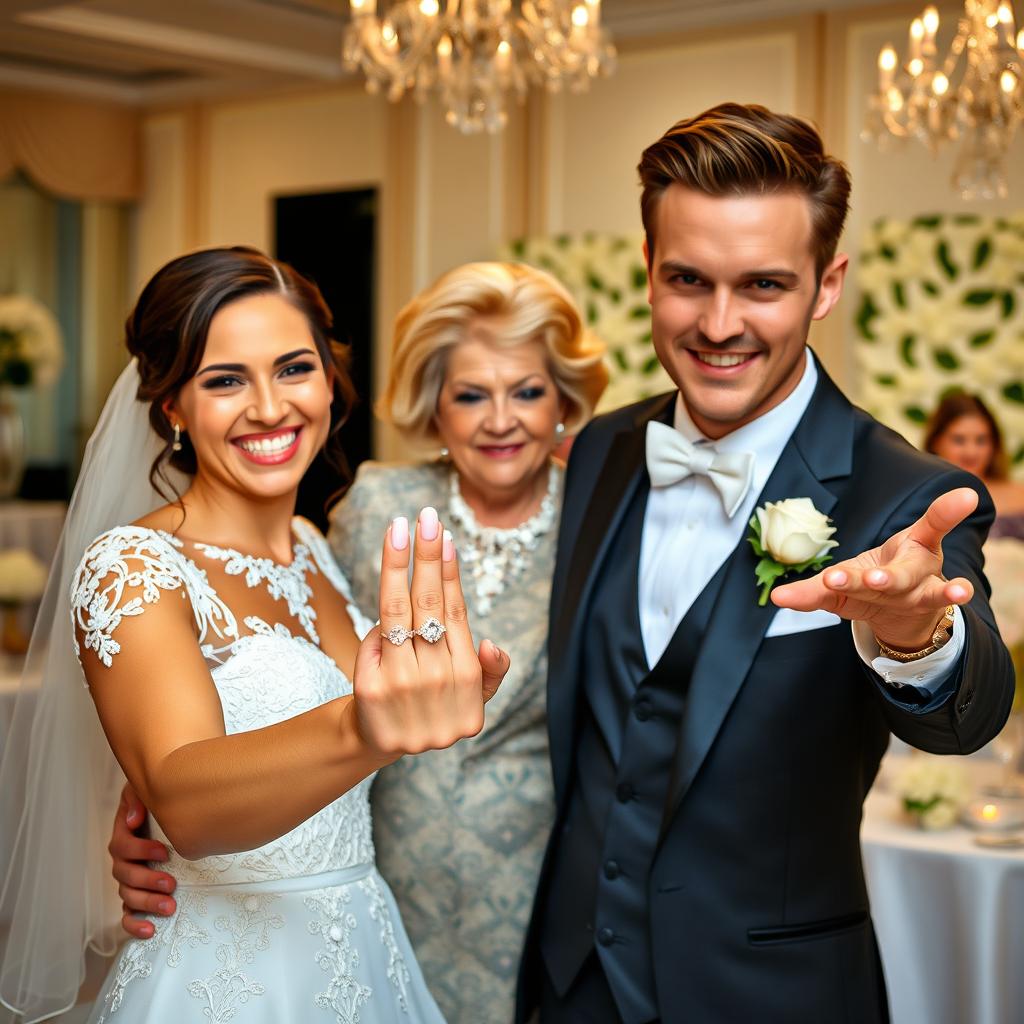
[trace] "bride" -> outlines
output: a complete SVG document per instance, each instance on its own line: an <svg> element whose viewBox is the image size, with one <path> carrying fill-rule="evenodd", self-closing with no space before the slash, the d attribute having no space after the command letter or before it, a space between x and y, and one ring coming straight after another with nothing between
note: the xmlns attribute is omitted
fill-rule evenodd
<svg viewBox="0 0 1024 1024"><path fill-rule="evenodd" d="M109 764L82 738L96 726L66 709L89 707L59 668L76 654L103 732L124 774L153 813L155 836L172 848L168 869L177 879L178 909L171 918L153 918L154 940L128 942L104 983L91 1020L152 1022L441 1022L417 966L390 892L375 869L367 795L374 771L404 755L447 746L481 730L484 706L508 668L509 657L487 640L476 654L468 629L452 540L429 507L420 513L413 538L406 519L392 520L383 542L379 628L360 614L320 532L293 514L298 483L319 450L337 451L337 433L351 394L346 371L329 336L330 316L314 285L253 249L200 251L168 263L147 285L126 325L132 363L116 385L89 449L54 572L72 629L54 627L48 648L30 651L30 664L45 664L24 793L50 803L44 816L28 806L5 868L0 915L12 919L0 974L2 1000L34 1021L60 1012L74 999L85 941L100 941L93 861L103 867L84 838L109 819L101 804L117 797ZM56 839L70 871L85 872L88 894L61 908ZM81 809L54 802L63 786L74 791L87 778ZM174 501L160 502L150 487L167 494L176 477L184 483ZM80 835L61 828L61 806ZM138 456L148 446L156 451L151 468Z"/></svg>

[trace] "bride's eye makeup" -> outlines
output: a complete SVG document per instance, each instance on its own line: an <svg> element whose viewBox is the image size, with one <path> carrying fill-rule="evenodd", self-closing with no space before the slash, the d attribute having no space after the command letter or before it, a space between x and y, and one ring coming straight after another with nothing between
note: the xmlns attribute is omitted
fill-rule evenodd
<svg viewBox="0 0 1024 1024"><path fill-rule="evenodd" d="M301 361L285 366L280 372L280 376L283 378L302 376L315 372L317 367L310 361Z"/></svg>
<svg viewBox="0 0 1024 1024"><path fill-rule="evenodd" d="M453 401L462 404L474 404L483 400L485 396L481 392L468 390L457 392L453 397Z"/></svg>
<svg viewBox="0 0 1024 1024"><path fill-rule="evenodd" d="M229 375L225 374L206 378L201 384L202 390L223 390L237 386L244 385L245 381L240 377L236 375Z"/></svg>

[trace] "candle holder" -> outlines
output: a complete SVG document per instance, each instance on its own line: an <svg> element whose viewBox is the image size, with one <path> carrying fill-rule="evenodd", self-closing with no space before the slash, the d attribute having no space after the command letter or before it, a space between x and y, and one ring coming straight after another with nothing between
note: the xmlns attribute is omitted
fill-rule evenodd
<svg viewBox="0 0 1024 1024"><path fill-rule="evenodd" d="M961 819L965 825L980 832L1001 832L1024 828L1024 799L992 797L973 800L964 809Z"/></svg>

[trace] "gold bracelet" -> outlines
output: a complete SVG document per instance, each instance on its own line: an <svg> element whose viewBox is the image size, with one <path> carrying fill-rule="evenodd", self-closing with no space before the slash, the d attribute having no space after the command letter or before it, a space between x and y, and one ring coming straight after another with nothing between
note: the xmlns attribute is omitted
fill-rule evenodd
<svg viewBox="0 0 1024 1024"><path fill-rule="evenodd" d="M947 605L943 617L934 630L929 645L919 651L911 652L905 652L897 651L875 638L881 655L896 661L906 663L915 661L925 657L940 649L951 638L951 630L954 620L954 605Z"/></svg>

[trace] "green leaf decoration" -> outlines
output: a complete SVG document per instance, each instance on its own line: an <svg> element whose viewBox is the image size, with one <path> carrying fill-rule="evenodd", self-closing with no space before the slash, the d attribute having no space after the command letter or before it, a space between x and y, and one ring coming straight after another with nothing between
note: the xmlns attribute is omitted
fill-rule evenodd
<svg viewBox="0 0 1024 1024"><path fill-rule="evenodd" d="M651 344L653 339L652 336L652 331L648 330L639 336L637 340L639 344L646 345Z"/></svg>
<svg viewBox="0 0 1024 1024"><path fill-rule="evenodd" d="M990 329L976 333L969 338L969 345L973 348L980 348L990 344L995 337L995 331Z"/></svg>
<svg viewBox="0 0 1024 1024"><path fill-rule="evenodd" d="M941 240L936 247L936 258L944 272L951 281L958 276L959 269L952 259L949 249L949 243L945 240Z"/></svg>
<svg viewBox="0 0 1024 1024"><path fill-rule="evenodd" d="M901 357L904 363L912 368L917 368L918 364L914 355L914 350L916 339L913 334L908 334L903 337L900 342L900 351Z"/></svg>
<svg viewBox="0 0 1024 1024"><path fill-rule="evenodd" d="M646 320L650 318L651 312L650 307L645 305L633 306L629 313L629 318L636 320Z"/></svg>
<svg viewBox="0 0 1024 1024"><path fill-rule="evenodd" d="M973 226L979 224L980 220L979 216L975 214L959 214L954 217L954 223L960 226Z"/></svg>
<svg viewBox="0 0 1024 1024"><path fill-rule="evenodd" d="M922 280L920 283L923 290L929 295L934 297L940 295L940 289L938 285L929 280Z"/></svg>
<svg viewBox="0 0 1024 1024"><path fill-rule="evenodd" d="M981 306L989 303L996 297L996 291L989 289L979 289L967 292L964 297L964 304L972 306Z"/></svg>
<svg viewBox="0 0 1024 1024"><path fill-rule="evenodd" d="M525 256L526 248L526 244L525 239L516 239L511 244L511 248L513 255L520 259L521 259Z"/></svg>
<svg viewBox="0 0 1024 1024"><path fill-rule="evenodd" d="M893 300L898 307L902 309L907 309L907 300L903 283L895 280L892 285Z"/></svg>
<svg viewBox="0 0 1024 1024"><path fill-rule="evenodd" d="M1015 403L1024 405L1024 385L1021 381L1017 380L1005 386L1002 390L1002 395L1008 400Z"/></svg>
<svg viewBox="0 0 1024 1024"><path fill-rule="evenodd" d="M563 233L555 237L555 244L562 249L567 249L571 243L572 240L570 235Z"/></svg>
<svg viewBox="0 0 1024 1024"><path fill-rule="evenodd" d="M624 353L619 347L612 350L612 356L619 368L623 371L628 371L629 367L628 362Z"/></svg>
<svg viewBox="0 0 1024 1024"><path fill-rule="evenodd" d="M598 322L599 318L599 312L596 304L592 302L588 302L586 308L586 316L588 325L592 326Z"/></svg>
<svg viewBox="0 0 1024 1024"><path fill-rule="evenodd" d="M617 288L612 288L608 290L608 297L611 302L616 305L621 304L623 295L622 291Z"/></svg>
<svg viewBox="0 0 1024 1024"><path fill-rule="evenodd" d="M634 288L638 290L647 288L647 275L646 268L641 265L634 265L631 271L632 277L632 284Z"/></svg>
<svg viewBox="0 0 1024 1024"><path fill-rule="evenodd" d="M591 270L588 270L586 276L587 284L593 291L602 292L605 290L605 285L601 278Z"/></svg>
<svg viewBox="0 0 1024 1024"><path fill-rule="evenodd" d="M641 371L645 376L649 376L657 372L660 366L660 363L656 355L654 355L645 360L641 367Z"/></svg>
<svg viewBox="0 0 1024 1024"><path fill-rule="evenodd" d="M896 387L898 383L897 377L886 374L881 375L876 375L875 379L878 384L884 387L891 388Z"/></svg>
<svg viewBox="0 0 1024 1024"><path fill-rule="evenodd" d="M978 270L986 263L990 256L992 251L991 241L987 237L981 239L975 248L972 264L974 270Z"/></svg>
<svg viewBox="0 0 1024 1024"><path fill-rule="evenodd" d="M1024 464L1024 444L1022 444L1013 455L1010 462L1015 465L1020 464Z"/></svg>
<svg viewBox="0 0 1024 1024"><path fill-rule="evenodd" d="M914 218L912 222L914 226L933 230L938 228L942 222L942 215L933 215L931 216L919 216Z"/></svg>
<svg viewBox="0 0 1024 1024"><path fill-rule="evenodd" d="M933 355L936 363L943 369L949 371L954 371L960 367L960 362L951 350L947 348L942 348L934 350Z"/></svg>
<svg viewBox="0 0 1024 1024"><path fill-rule="evenodd" d="M926 412L918 406L909 406L904 408L904 412L908 419L915 423L922 425L926 423L928 418Z"/></svg>
<svg viewBox="0 0 1024 1024"><path fill-rule="evenodd" d="M895 249L888 245L884 245L879 248L878 253L881 257L890 262L895 261L897 254Z"/></svg>
<svg viewBox="0 0 1024 1024"><path fill-rule="evenodd" d="M871 321L879 315L879 311L870 294L865 294L862 299L861 305L855 319L856 324L862 337L869 340L876 340L871 325Z"/></svg>
<svg viewBox="0 0 1024 1024"><path fill-rule="evenodd" d="M1013 316L1016 308L1015 294L1011 291L1004 291L1001 296L1002 316L1004 320L1009 319Z"/></svg>

